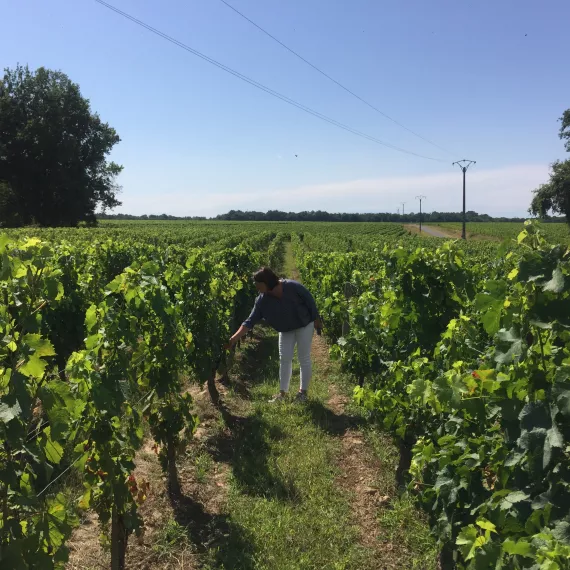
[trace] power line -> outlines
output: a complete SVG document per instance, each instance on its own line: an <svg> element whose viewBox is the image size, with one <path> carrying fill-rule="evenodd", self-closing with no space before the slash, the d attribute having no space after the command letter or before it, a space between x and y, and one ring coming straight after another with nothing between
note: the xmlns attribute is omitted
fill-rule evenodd
<svg viewBox="0 0 570 570"><path fill-rule="evenodd" d="M403 153L438 162L447 162L441 159L430 157L410 151L383 141L337 121L294 100L248 77L192 48L138 19L102 0L96 0L94 1L155 34L213 65L251 85L295 107L324 121L370 141Z"/></svg>
<svg viewBox="0 0 570 570"><path fill-rule="evenodd" d="M288 46L281 41L226 1L227 0L219 0L225 5L269 37L305 63L322 75L375 111L386 118L415 136L450 155L454 156L455 154L410 129L395 119L391 117L332 77Z"/></svg>

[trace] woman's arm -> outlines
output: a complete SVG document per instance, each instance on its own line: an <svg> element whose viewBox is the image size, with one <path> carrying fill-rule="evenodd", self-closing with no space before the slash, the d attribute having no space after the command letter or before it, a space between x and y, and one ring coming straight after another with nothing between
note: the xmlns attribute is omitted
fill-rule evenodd
<svg viewBox="0 0 570 570"><path fill-rule="evenodd" d="M262 318L260 303L260 297L258 297L255 302L254 306L249 316L231 338L228 344L225 348L230 349L234 347L237 342L247 334Z"/></svg>
<svg viewBox="0 0 570 570"><path fill-rule="evenodd" d="M227 346L228 350L229 349L233 348L237 342L247 334L251 329L243 325L241 325L237 332L231 337L229 343Z"/></svg>

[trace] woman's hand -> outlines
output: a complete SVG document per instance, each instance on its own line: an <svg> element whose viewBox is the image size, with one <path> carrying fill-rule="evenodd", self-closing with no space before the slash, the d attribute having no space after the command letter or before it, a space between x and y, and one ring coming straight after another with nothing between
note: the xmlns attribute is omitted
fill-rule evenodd
<svg viewBox="0 0 570 570"><path fill-rule="evenodd" d="M234 335L230 338L229 343L224 346L225 351L226 350L230 350L236 345L238 341L248 333L250 329L249 328L242 325Z"/></svg>
<svg viewBox="0 0 570 570"><path fill-rule="evenodd" d="M323 328L323 324L320 318L316 318L318 319L315 319L314 324L316 330L319 331Z"/></svg>

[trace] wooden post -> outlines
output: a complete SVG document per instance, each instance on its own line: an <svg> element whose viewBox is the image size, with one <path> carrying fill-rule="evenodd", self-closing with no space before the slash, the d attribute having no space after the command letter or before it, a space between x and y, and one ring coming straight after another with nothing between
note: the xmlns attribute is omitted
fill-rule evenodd
<svg viewBox="0 0 570 570"><path fill-rule="evenodd" d="M179 481L176 462L176 450L173 438L169 438L167 444L168 477L168 489L171 496L180 496L181 492L180 482Z"/></svg>
<svg viewBox="0 0 570 570"><path fill-rule="evenodd" d="M127 544L127 536L123 515L118 513L116 505L113 505L112 511L111 546L111 566L112 570L125 570L125 559Z"/></svg>

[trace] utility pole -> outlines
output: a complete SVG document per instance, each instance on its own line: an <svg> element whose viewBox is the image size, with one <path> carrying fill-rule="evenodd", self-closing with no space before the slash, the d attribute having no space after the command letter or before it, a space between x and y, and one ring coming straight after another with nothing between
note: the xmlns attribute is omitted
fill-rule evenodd
<svg viewBox="0 0 570 570"><path fill-rule="evenodd" d="M397 212L398 217L400 214L400 210L398 207Z"/></svg>
<svg viewBox="0 0 570 570"><path fill-rule="evenodd" d="M405 214L405 203L407 202L402 202L402 216L406 215Z"/></svg>
<svg viewBox="0 0 570 570"><path fill-rule="evenodd" d="M452 165L458 165L463 173L463 209L462 232L462 239L466 240L466 190L465 192L466 173L468 169L472 164L476 164L476 161L474 161L465 159L452 163Z"/></svg>
<svg viewBox="0 0 570 570"><path fill-rule="evenodd" d="M426 196L422 195L416 196L420 203L420 211L419 226L419 230L421 234L422 228L422 200L426 200Z"/></svg>

